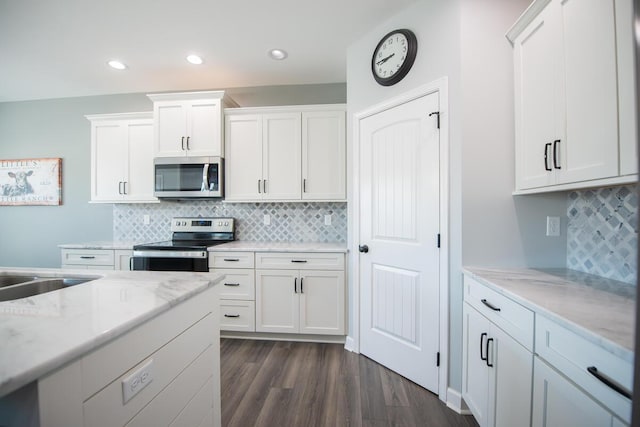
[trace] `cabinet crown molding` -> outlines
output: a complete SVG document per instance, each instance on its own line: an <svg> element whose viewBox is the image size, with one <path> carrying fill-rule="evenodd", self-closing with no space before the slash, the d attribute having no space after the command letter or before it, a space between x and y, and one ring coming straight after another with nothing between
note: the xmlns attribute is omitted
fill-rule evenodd
<svg viewBox="0 0 640 427"><path fill-rule="evenodd" d="M522 32L539 14L552 0L534 0L507 32L505 36L510 42L513 46L515 40Z"/></svg>
<svg viewBox="0 0 640 427"><path fill-rule="evenodd" d="M206 99L222 99L225 106L233 107L237 107L238 105L234 100L227 95L225 95L225 91L196 91L194 92L175 92L165 93L147 94L147 97L151 99L153 102L162 101L184 101Z"/></svg>
<svg viewBox="0 0 640 427"><path fill-rule="evenodd" d="M99 114L85 115L85 118L90 121L99 120L125 120L148 119L153 119L153 111L148 112L139 112L121 113Z"/></svg>
<svg viewBox="0 0 640 427"><path fill-rule="evenodd" d="M230 108L225 108L225 115L236 114L253 114L273 112L314 112L331 111L342 110L346 111L346 104L312 104L310 105L297 105L275 106L250 107Z"/></svg>

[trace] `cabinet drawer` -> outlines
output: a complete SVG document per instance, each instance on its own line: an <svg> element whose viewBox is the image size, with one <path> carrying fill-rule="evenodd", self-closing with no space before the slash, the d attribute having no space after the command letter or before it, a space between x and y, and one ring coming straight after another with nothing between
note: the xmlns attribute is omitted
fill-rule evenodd
<svg viewBox="0 0 640 427"><path fill-rule="evenodd" d="M530 310L480 283L469 276L464 276L464 300L476 309L530 351L533 351L534 331L534 313Z"/></svg>
<svg viewBox="0 0 640 427"><path fill-rule="evenodd" d="M126 372L95 395L84 402L83 409L86 426L102 426L123 425L133 418L145 406L164 393L171 393L171 385L175 381L180 381L181 372L185 374L186 383L181 394L194 396L203 384L193 383L197 380L208 378L212 373L213 353L204 351L211 348L210 332L216 322L212 320L213 313L204 318L134 367ZM152 365L145 369L152 375L152 380L134 396L125 403L123 397L124 380L129 378L151 361ZM195 375L190 375L189 370L182 370L192 364L195 360ZM173 413L169 419L173 419L178 413ZM198 363L197 359L203 360L203 363ZM198 358L202 354L204 359ZM191 376L196 378L190 381Z"/></svg>
<svg viewBox="0 0 640 427"><path fill-rule="evenodd" d="M238 331L255 332L255 305L254 301L222 300L220 302L220 329L228 331Z"/></svg>
<svg viewBox="0 0 640 427"><path fill-rule="evenodd" d="M610 410L625 421L630 423L631 407L631 400L605 384L588 371L589 366L597 368L598 373L606 376L627 390L632 390L633 370L632 363L623 359L600 346L542 316L537 316L536 321L535 348L538 355L548 362Z"/></svg>
<svg viewBox="0 0 640 427"><path fill-rule="evenodd" d="M209 252L209 268L254 268L254 252Z"/></svg>
<svg viewBox="0 0 640 427"><path fill-rule="evenodd" d="M281 269L304 270L310 269L319 270L344 270L344 253L288 253L266 252L258 252L256 255L256 268L269 269Z"/></svg>
<svg viewBox="0 0 640 427"><path fill-rule="evenodd" d="M66 266L71 265L92 265L107 266L113 268L114 262L114 254L113 250L87 249L63 249L61 252L62 260L61 264Z"/></svg>
<svg viewBox="0 0 640 427"><path fill-rule="evenodd" d="M248 300L255 300L255 275L253 269L215 269L214 272L225 274L225 278L221 283L219 293L221 299Z"/></svg>

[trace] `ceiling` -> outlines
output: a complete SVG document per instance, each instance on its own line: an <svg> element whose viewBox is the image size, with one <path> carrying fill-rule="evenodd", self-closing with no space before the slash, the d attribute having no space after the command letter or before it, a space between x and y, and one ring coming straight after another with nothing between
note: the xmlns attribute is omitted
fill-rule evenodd
<svg viewBox="0 0 640 427"><path fill-rule="evenodd" d="M349 45L415 0L0 0L0 102L122 93L187 90L276 85L346 82L346 50ZM289 56L284 62L270 59L267 53L272 48L286 49ZM110 59L118 59L128 65L128 70L118 71L105 65ZM192 52L204 57L204 64L197 66L188 63L184 58Z"/></svg>

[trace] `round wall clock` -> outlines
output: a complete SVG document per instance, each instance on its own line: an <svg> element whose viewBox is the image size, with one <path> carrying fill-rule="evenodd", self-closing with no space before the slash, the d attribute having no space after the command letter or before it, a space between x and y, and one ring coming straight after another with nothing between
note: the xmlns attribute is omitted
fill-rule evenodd
<svg viewBox="0 0 640 427"><path fill-rule="evenodd" d="M371 67L374 78L378 83L384 86L390 86L395 84L402 80L407 74L414 63L417 52L417 39L415 35L411 30L405 29L397 29L386 34L380 41L374 50L371 62Z"/></svg>

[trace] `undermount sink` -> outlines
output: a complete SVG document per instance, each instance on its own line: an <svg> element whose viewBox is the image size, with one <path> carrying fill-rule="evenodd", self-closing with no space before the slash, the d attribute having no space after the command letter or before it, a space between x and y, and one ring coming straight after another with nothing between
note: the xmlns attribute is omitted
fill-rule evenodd
<svg viewBox="0 0 640 427"><path fill-rule="evenodd" d="M0 301L9 301L41 294L88 282L100 278L96 276L86 277L46 277L30 275L0 275Z"/></svg>

